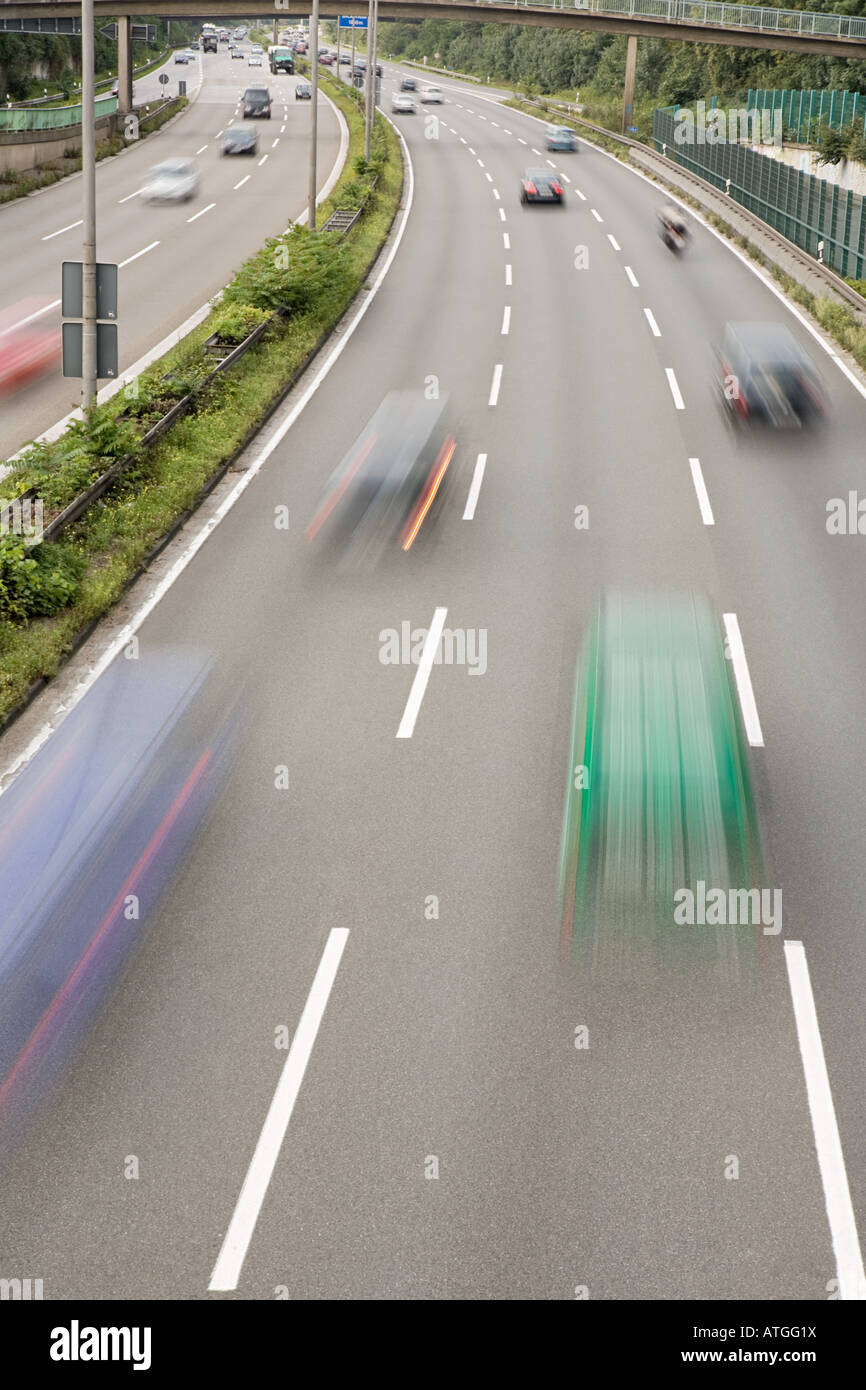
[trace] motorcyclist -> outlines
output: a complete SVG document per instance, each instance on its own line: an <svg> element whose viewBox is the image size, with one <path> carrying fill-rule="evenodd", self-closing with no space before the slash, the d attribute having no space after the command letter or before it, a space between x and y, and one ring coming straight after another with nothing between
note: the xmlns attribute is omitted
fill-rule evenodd
<svg viewBox="0 0 866 1390"><path fill-rule="evenodd" d="M674 249L678 249L684 245L688 238L688 229L685 221L678 209L671 205L666 205L659 210L658 214L661 234L666 243Z"/></svg>

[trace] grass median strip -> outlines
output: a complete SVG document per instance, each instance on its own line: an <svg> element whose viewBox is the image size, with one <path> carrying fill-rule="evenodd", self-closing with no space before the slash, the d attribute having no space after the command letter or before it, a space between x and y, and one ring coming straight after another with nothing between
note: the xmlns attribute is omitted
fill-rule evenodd
<svg viewBox="0 0 866 1390"><path fill-rule="evenodd" d="M403 175L399 140L388 122L377 115L369 165L363 161L363 118L354 92L328 81L322 84L346 116L350 134L347 164L330 197L317 212L320 227L337 207L363 205L363 214L347 236L296 227L270 241L237 272L218 306L198 328L122 392L93 411L88 422L73 424L55 444L31 446L1 483L5 499L34 488L43 505L45 524L117 460L134 451L136 442L179 399L201 383L216 363L203 344L214 335L228 344L243 341L255 325L284 305L290 317L276 320L241 359L198 394L191 411L154 444L140 452L115 485L57 540L28 547L20 535L0 533L0 721L7 721L22 706L36 683L54 675L81 635L114 604L160 542L220 474L290 386L354 299L387 235L399 205Z"/></svg>

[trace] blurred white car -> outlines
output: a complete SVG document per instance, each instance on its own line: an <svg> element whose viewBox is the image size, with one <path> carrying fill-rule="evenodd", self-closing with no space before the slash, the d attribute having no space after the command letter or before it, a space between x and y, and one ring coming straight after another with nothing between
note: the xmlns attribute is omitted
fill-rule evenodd
<svg viewBox="0 0 866 1390"><path fill-rule="evenodd" d="M248 65L262 67L262 60L261 56L255 54L251 54L248 59Z"/></svg>
<svg viewBox="0 0 866 1390"><path fill-rule="evenodd" d="M200 175L193 161L182 159L169 159L151 169L143 194L144 200L148 202L169 202L186 201L192 199L198 191Z"/></svg>
<svg viewBox="0 0 866 1390"><path fill-rule="evenodd" d="M392 113L413 113L417 110L415 104L411 97L397 93L393 95L391 106Z"/></svg>
<svg viewBox="0 0 866 1390"><path fill-rule="evenodd" d="M422 91L420 99L422 103L435 103L442 104L444 100L441 89L435 86L428 86Z"/></svg>

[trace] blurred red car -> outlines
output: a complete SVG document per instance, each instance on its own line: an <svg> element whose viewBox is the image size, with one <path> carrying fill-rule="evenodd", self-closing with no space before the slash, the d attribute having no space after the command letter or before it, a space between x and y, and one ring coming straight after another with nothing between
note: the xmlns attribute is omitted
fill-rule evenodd
<svg viewBox="0 0 866 1390"><path fill-rule="evenodd" d="M43 298L34 297L21 301L0 313L0 394L8 394L57 367L61 359L61 336L57 315L58 305Z"/></svg>

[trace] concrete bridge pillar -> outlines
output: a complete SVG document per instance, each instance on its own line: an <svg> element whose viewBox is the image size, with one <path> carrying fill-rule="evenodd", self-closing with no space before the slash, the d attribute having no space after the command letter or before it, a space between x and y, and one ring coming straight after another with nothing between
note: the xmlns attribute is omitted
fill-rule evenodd
<svg viewBox="0 0 866 1390"><path fill-rule="evenodd" d="M131 16L120 15L118 19L118 112L127 113L132 110L133 98Z"/></svg>
<svg viewBox="0 0 866 1390"><path fill-rule="evenodd" d="M624 102L622 124L622 134L627 133L628 127L634 125L633 117L635 77L638 35L630 34L627 39Z"/></svg>

